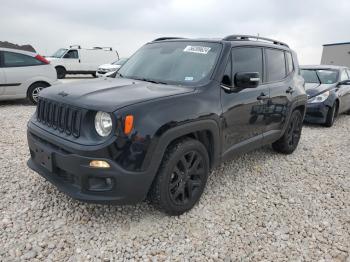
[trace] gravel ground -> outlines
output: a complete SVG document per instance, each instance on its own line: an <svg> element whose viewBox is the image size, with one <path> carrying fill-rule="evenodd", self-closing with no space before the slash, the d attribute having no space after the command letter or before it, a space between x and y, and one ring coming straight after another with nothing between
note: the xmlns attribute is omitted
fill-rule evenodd
<svg viewBox="0 0 350 262"><path fill-rule="evenodd" d="M350 261L350 135L350 116L340 116L332 129L308 125L304 127L301 143L295 153L288 156L276 154L268 147L249 153L223 165L212 173L200 202L192 211L179 217L167 217L145 202L135 206L101 206L77 202L64 195L38 175L27 168L26 163L29 156L26 141L26 123L36 108L23 102L0 102L1 127L0 132L0 261L45 260L50 261L148 260L191 260L198 261L211 260L272 261L299 260Z"/></svg>

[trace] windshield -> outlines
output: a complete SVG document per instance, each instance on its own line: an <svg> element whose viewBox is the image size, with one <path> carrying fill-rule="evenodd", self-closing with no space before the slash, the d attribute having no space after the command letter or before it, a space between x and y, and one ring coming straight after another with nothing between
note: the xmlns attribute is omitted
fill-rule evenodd
<svg viewBox="0 0 350 262"><path fill-rule="evenodd" d="M62 49L59 49L51 56L57 58L61 58L67 50L68 49L60 48Z"/></svg>
<svg viewBox="0 0 350 262"><path fill-rule="evenodd" d="M219 55L222 48L221 44L217 43L201 42L160 42L145 45L134 54L121 68L118 72L119 76L127 78L145 80L143 81L151 80L157 82L181 85L192 85L209 79L213 70Z"/></svg>
<svg viewBox="0 0 350 262"><path fill-rule="evenodd" d="M333 84L337 82L338 78L338 73L336 70L322 69L317 70L315 69L303 69L302 68L301 73L306 83L312 83L329 84Z"/></svg>
<svg viewBox="0 0 350 262"><path fill-rule="evenodd" d="M122 58L112 63L114 65L122 65L128 60L126 58Z"/></svg>

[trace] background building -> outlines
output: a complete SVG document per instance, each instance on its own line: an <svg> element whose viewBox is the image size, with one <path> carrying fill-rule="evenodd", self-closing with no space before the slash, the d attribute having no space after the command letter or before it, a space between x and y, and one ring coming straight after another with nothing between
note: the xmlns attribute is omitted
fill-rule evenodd
<svg viewBox="0 0 350 262"><path fill-rule="evenodd" d="M350 42L344 42L346 43L341 43L327 44L323 45L323 51L321 60L321 64L338 65L350 67Z"/></svg>

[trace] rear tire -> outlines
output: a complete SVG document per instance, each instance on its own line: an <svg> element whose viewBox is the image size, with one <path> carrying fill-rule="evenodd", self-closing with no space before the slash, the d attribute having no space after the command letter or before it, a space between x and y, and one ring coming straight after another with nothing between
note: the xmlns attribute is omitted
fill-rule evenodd
<svg viewBox="0 0 350 262"><path fill-rule="evenodd" d="M37 104L39 94L41 90L49 86L49 84L41 82L39 82L31 85L28 89L27 96L28 98L34 105Z"/></svg>
<svg viewBox="0 0 350 262"><path fill-rule="evenodd" d="M332 127L334 123L336 116L337 107L337 103L335 103L328 111L325 124L323 125L327 127Z"/></svg>
<svg viewBox="0 0 350 262"><path fill-rule="evenodd" d="M189 210L198 202L204 190L207 180L209 172L209 159L207 151L203 144L196 140L187 138L179 141L168 148L166 152L156 177L149 193L149 198L152 204L158 209L170 215L180 215Z"/></svg>
<svg viewBox="0 0 350 262"><path fill-rule="evenodd" d="M55 68L57 73L57 77L58 79L62 79L65 78L66 74L66 69L63 67L59 66Z"/></svg>
<svg viewBox="0 0 350 262"><path fill-rule="evenodd" d="M301 135L302 127L302 123L303 121L301 112L299 110L295 110L292 114L289 121L287 128L283 136L278 140L272 144L272 148L276 151L280 153L286 154L290 154L294 152L295 148L296 149L300 139Z"/></svg>

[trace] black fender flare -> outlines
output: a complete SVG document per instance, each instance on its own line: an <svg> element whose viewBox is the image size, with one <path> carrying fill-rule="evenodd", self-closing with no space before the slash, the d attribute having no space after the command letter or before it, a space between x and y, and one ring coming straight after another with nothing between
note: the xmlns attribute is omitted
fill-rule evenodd
<svg viewBox="0 0 350 262"><path fill-rule="evenodd" d="M302 116L304 120L304 118L306 113L306 106L307 100L306 98L304 99L295 100L292 104L290 108L291 108L288 113L288 115L284 126L280 136L283 136L290 120L292 114L295 109L301 106L305 107L304 108L304 111Z"/></svg>
<svg viewBox="0 0 350 262"><path fill-rule="evenodd" d="M213 142L212 148L213 150L211 162L212 167L216 166L220 162L221 148L220 131L219 124L215 120L209 119L199 120L187 123L182 124L169 129L162 134L155 145L151 146L145 160L148 162L147 159L149 160L151 164L150 168L152 172L156 173L160 165L166 150L169 145L174 141L179 138L190 134L198 131L202 131L206 130L210 132Z"/></svg>

